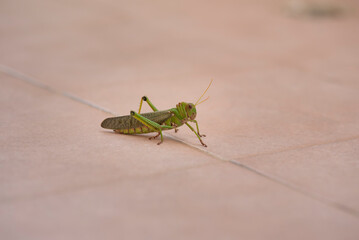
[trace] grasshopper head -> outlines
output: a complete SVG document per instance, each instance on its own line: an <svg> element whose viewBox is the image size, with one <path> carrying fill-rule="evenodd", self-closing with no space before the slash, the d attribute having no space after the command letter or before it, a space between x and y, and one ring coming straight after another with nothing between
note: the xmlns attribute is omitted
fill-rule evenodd
<svg viewBox="0 0 359 240"><path fill-rule="evenodd" d="M182 117L185 121L190 120L194 120L196 117L196 109L195 105L191 103L181 102L177 104L176 107Z"/></svg>
<svg viewBox="0 0 359 240"><path fill-rule="evenodd" d="M186 112L189 119L190 118L192 120L194 120L196 117L196 108L194 104L190 103L184 103L186 104L185 107Z"/></svg>

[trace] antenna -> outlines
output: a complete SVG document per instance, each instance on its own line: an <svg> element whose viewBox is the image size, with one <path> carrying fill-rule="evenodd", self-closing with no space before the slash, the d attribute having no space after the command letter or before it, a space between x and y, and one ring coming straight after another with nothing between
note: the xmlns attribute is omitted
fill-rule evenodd
<svg viewBox="0 0 359 240"><path fill-rule="evenodd" d="M204 100L203 100L196 104L197 105L198 105L208 100L210 97L208 97Z"/></svg>
<svg viewBox="0 0 359 240"><path fill-rule="evenodd" d="M211 85L213 80L212 78L211 81L208 86L207 88L198 100L196 101L195 106L196 106L201 103L207 100L208 100L209 97L204 100L200 102L199 102L204 95L207 91Z"/></svg>

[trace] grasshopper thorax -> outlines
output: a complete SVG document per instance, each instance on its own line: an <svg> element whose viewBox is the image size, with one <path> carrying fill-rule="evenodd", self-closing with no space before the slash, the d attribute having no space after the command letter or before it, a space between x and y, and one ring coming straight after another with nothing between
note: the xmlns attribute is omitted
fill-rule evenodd
<svg viewBox="0 0 359 240"><path fill-rule="evenodd" d="M178 111L183 118L183 119L188 120L194 120L196 117L196 109L195 105L191 103L181 102L179 103L178 103L176 107Z"/></svg>

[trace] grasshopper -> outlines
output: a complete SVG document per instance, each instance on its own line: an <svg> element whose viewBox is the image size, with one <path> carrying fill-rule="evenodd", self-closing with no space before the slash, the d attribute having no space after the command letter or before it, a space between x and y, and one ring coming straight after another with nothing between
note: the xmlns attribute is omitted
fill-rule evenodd
<svg viewBox="0 0 359 240"><path fill-rule="evenodd" d="M130 115L107 118L101 123L101 127L107 129L113 129L116 133L125 134L141 134L153 132L157 132L157 135L149 138L150 140L161 136L161 140L156 144L160 145L163 141L162 131L174 129L176 133L179 127L185 124L193 131L203 146L206 147L208 146L202 141L201 137L205 137L205 135L199 133L198 123L195 119L197 114L196 106L205 101L210 97L200 102L200 101L209 88L212 82L212 79L207 88L195 104L183 102L178 103L175 108L172 108L167 110L159 111L152 103L146 95L141 98L138 114L134 111L130 111ZM141 114L141 110L143 101L147 102L153 112L145 113ZM187 122L192 122L196 124L196 130Z"/></svg>

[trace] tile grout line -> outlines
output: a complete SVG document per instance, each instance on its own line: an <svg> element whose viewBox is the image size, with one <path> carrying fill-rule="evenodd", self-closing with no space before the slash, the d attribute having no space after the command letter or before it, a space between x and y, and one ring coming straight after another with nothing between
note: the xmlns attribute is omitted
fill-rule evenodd
<svg viewBox="0 0 359 240"><path fill-rule="evenodd" d="M274 151L269 151L256 154L248 154L241 157L235 158L233 159L236 160L247 159L257 157L265 156L269 155L278 154L291 151L301 150L319 146L328 145L337 143L341 143L355 140L359 139L359 136L353 136L351 137L343 138L335 140L329 141L324 141L313 144L305 144L293 147L290 147L281 149Z"/></svg>
<svg viewBox="0 0 359 240"><path fill-rule="evenodd" d="M32 85L48 91L53 93L58 94L70 99L88 106L113 115L117 114L109 110L91 102L80 98L68 92L58 90L49 86L38 81L32 77L26 75L14 69L1 64L0 65L0 72L2 72L17 79L21 80Z"/></svg>
<svg viewBox="0 0 359 240"><path fill-rule="evenodd" d="M270 174L261 171L248 165L244 164L239 161L235 159L227 159L223 157L212 152L208 151L190 143L188 143L172 135L166 135L175 140L185 144L190 147L203 152L213 157L222 161L225 161L245 169L249 171L265 178L273 182L275 182L296 192L298 192L306 196L323 203L331 207L333 207L341 211L351 215L359 219L359 211L338 202L330 199L320 194L313 192L308 191L296 185ZM265 154L257 154L260 156L273 154L287 151L296 150L294 149L288 149L283 151L275 152L269 152ZM307 147L319 146L334 143L334 142L324 142L326 143L311 145ZM349 139L343 139L340 141L335 141L337 142L341 142L353 140L348 138ZM256 156L258 155L252 155L247 157L242 157L239 159L244 159ZM304 149L305 147L301 147L300 149ZM357 137L352 138L357 140Z"/></svg>
<svg viewBox="0 0 359 240"><path fill-rule="evenodd" d="M327 205L348 214L357 218L359 218L359 211L353 208L347 206L336 201L330 199L320 194L306 190L303 188L299 187L296 185L282 179L273 175L268 174L261 171L255 168L253 168L238 161L234 160L230 160L229 162L233 164L241 167L250 171L267 179L277 183L290 189L294 191L302 194Z"/></svg>
<svg viewBox="0 0 359 240"><path fill-rule="evenodd" d="M170 134L165 133L164 135L178 142L180 142L192 148L200 151L218 160L230 163L248 170L258 175L268 179L292 190L300 193L306 196L321 202L331 207L333 207L341 211L357 218L359 218L359 212L354 209L315 193L307 191L282 179L265 173L261 171L246 165L237 160L228 159L210 151L200 148L193 144L187 142L181 139ZM116 116L117 114L109 110L91 102L83 99L77 96L65 91L60 91L45 84L10 67L0 64L0 71L10 76L34 86L62 96L72 100L96 109ZM326 142L322 144L308 145L307 147L316 146L320 145L329 144ZM295 150L294 148L290 148L289 150ZM305 148L306 146L302 146L301 149ZM271 152L270 155L277 152ZM254 155L247 157L252 157L256 155ZM285 150L280 152L287 151Z"/></svg>

